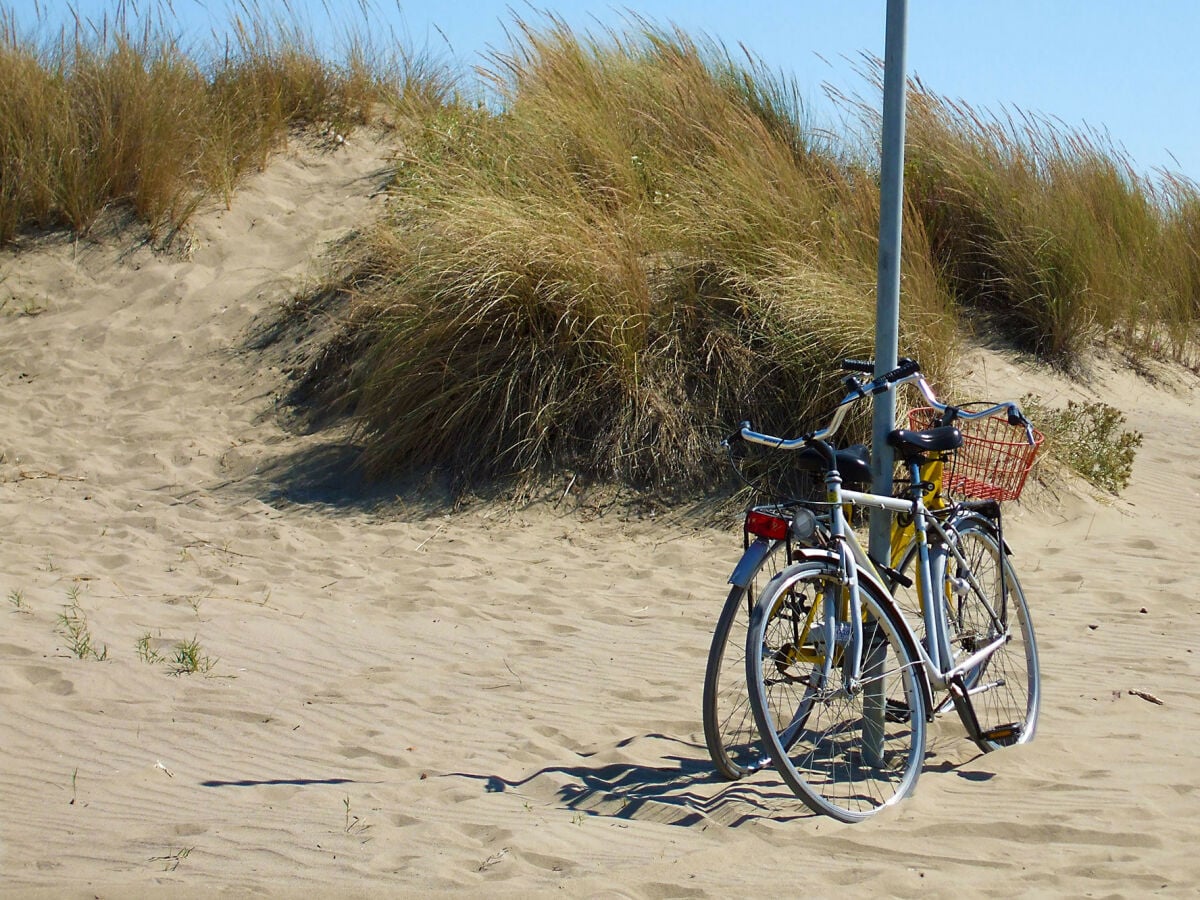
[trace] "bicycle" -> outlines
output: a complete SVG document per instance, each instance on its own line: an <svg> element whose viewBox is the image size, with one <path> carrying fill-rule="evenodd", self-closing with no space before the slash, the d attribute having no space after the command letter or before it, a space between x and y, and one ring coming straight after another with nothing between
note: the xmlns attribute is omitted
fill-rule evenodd
<svg viewBox="0 0 1200 900"><path fill-rule="evenodd" d="M745 682L745 637L754 605L763 585L803 551L791 534L792 514L804 501L795 498L748 508L743 523L743 553L727 580L731 587L715 625L708 653L702 699L702 717L706 746L715 768L727 780L738 780L770 764L770 757L762 752ZM913 565L915 546L907 533L898 528L893 536L893 568L883 567L896 588L911 588L912 580L904 574ZM854 445L838 451L838 468L849 483L868 484L871 478L869 450L863 445ZM801 460L803 471L814 471L820 468L815 454ZM814 485L806 485L805 495Z"/></svg>
<svg viewBox="0 0 1200 900"><path fill-rule="evenodd" d="M788 524L789 538L801 548L797 559L770 578L754 606L747 634L745 660L749 702L764 751L791 789L813 810L847 822L859 821L899 801L913 791L923 762L927 724L938 711L952 704L974 742L985 752L1033 739L1040 705L1040 682L1035 639L1027 605L1003 538L998 501L936 503L941 490L921 475L963 445L963 434L953 423L1006 414L1010 425L1025 428L1032 446L1035 433L1015 403L1005 402L972 412L940 403L913 360L903 360L897 368L866 383L847 375L848 393L838 405L829 426L791 440L758 433L744 422L734 437L777 449L816 452L823 461L827 499L797 504ZM848 489L838 466L846 462L829 443L853 403L906 383L913 384L944 423L928 429L896 429L887 437L909 474L907 496L896 497ZM885 510L912 522L914 579L869 558L845 520L848 507ZM899 608L893 590L905 580L917 584L923 629L919 634ZM847 369L869 373L873 365L847 360Z"/></svg>

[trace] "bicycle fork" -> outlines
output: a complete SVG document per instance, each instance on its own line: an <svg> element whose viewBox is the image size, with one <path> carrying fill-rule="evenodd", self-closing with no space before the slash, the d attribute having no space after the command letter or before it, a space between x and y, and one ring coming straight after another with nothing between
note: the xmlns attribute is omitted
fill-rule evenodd
<svg viewBox="0 0 1200 900"><path fill-rule="evenodd" d="M858 571L844 537L846 525L842 507L839 503L833 510L833 533L836 539L839 569L849 597L831 597L832 592L826 592L824 629L827 648L836 646L838 623L844 620L838 607L845 600L848 605L848 617L849 629L848 642L843 661L843 687L851 697L861 689L862 669L863 628ZM832 654L827 654L822 675L826 680L832 675Z"/></svg>

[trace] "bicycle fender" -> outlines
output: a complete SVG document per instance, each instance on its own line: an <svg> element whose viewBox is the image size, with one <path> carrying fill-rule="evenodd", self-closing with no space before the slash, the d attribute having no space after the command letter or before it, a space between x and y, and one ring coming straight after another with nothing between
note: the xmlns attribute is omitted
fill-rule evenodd
<svg viewBox="0 0 1200 900"><path fill-rule="evenodd" d="M791 562L805 562L822 561L836 566L840 565L839 557L835 551L814 547L805 547L793 549ZM858 573L859 581L868 581L887 598L891 598L891 593L872 572L860 566Z"/></svg>
<svg viewBox="0 0 1200 900"><path fill-rule="evenodd" d="M831 551L825 549L812 547L814 548L796 548L792 554L792 562L819 561L826 561L831 562L836 565L838 561L837 555Z"/></svg>
<svg viewBox="0 0 1200 900"><path fill-rule="evenodd" d="M756 572L768 554L772 546L772 542L768 539L759 537L747 547L743 555L735 567L728 580L729 584L745 589Z"/></svg>
<svg viewBox="0 0 1200 900"><path fill-rule="evenodd" d="M1002 538L996 519L969 509L965 514L958 516L951 520L951 525L955 526L966 520L974 520L982 524L989 534L999 542L1006 556L1012 556L1013 552L1007 540Z"/></svg>

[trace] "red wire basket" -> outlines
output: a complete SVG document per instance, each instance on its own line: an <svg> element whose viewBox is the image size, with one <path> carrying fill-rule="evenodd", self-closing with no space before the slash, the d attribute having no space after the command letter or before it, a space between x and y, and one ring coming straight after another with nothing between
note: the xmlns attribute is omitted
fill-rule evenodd
<svg viewBox="0 0 1200 900"><path fill-rule="evenodd" d="M947 457L943 471L943 489L946 493L963 497L1005 501L1018 499L1045 436L1034 428L1034 444L1029 444L1024 426L1011 426L1005 417L991 416L973 420L958 419L953 423L963 434L963 445ZM912 409L908 415L909 427L917 431L939 425L940 414L928 407Z"/></svg>

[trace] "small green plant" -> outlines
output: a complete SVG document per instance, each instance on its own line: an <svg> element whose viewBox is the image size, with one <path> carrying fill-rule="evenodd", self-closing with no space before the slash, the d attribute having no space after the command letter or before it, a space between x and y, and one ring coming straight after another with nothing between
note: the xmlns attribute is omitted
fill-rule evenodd
<svg viewBox="0 0 1200 900"><path fill-rule="evenodd" d="M171 660L173 674L192 674L197 673L204 674L210 671L218 660L214 660L204 653L197 640L194 636L190 641L182 641L175 645L174 654Z"/></svg>
<svg viewBox="0 0 1200 900"><path fill-rule="evenodd" d="M107 660L109 648L105 645L98 649L94 641L85 613L78 603L78 586L67 593L71 602L58 616L58 625L56 630L67 639L69 651L78 659L86 659L90 658L100 661Z"/></svg>
<svg viewBox="0 0 1200 900"><path fill-rule="evenodd" d="M136 641L136 650L138 658L145 662L153 664L165 661L163 656L152 646L152 637L150 633L146 632Z"/></svg>
<svg viewBox="0 0 1200 900"><path fill-rule="evenodd" d="M8 595L8 600L15 611L29 614L30 610L26 602L22 591L18 589L12 589Z"/></svg>
<svg viewBox="0 0 1200 900"><path fill-rule="evenodd" d="M1070 400L1064 409L1052 409L1045 406L1039 398L1029 394L1020 402L1039 429L1046 435L1046 453L1099 488L1116 494L1128 486L1137 449L1144 438L1140 432L1123 428L1125 417L1118 409L1102 402L1078 403Z"/></svg>

